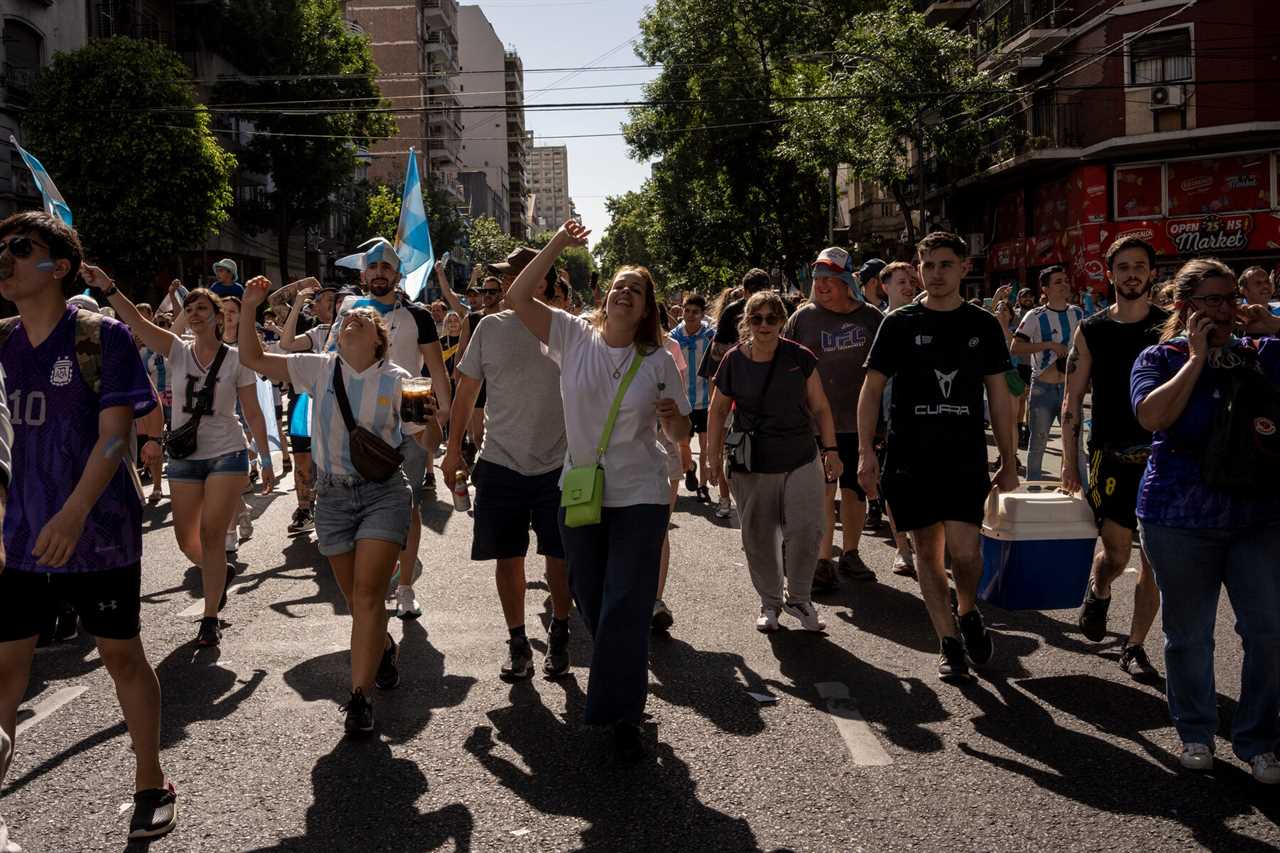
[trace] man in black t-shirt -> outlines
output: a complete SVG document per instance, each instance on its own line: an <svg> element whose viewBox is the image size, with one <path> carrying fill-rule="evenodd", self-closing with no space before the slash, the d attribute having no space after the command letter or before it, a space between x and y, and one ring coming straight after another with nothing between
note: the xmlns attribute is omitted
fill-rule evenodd
<svg viewBox="0 0 1280 853"><path fill-rule="evenodd" d="M1089 482L1085 494L1094 510L1103 546L1095 555L1090 580L1077 620L1083 635L1095 642L1105 639L1112 584L1128 564L1137 527L1136 506L1139 484L1150 451L1151 433L1140 426L1131 408L1130 376L1134 362L1144 349L1158 343L1169 313L1149 303L1155 263L1155 249L1138 237L1126 237L1113 244L1106 255L1107 275L1116 290L1115 304L1082 322L1075 332L1067 362L1067 383L1062 413L1064 458L1074 458L1079 449L1083 399L1092 382L1092 421L1089 446ZM1130 632L1120 656L1120 666L1134 678L1151 682L1159 676L1142 647L1159 607L1159 592L1144 551L1140 551L1140 571L1134 593L1134 609ZM1080 491L1083 484L1072 466L1063 466L1062 487L1072 493Z"/></svg>
<svg viewBox="0 0 1280 853"><path fill-rule="evenodd" d="M747 301L753 294L770 288L771 284L769 273L762 269L753 268L743 276L742 285L745 294L743 298L730 303L724 307L716 322L716 332L710 357L717 363L727 351L739 342L739 328ZM783 296L782 300L788 319L795 311L795 305ZM714 369L709 373L714 376Z"/></svg>
<svg viewBox="0 0 1280 853"><path fill-rule="evenodd" d="M938 674L943 680L969 677L968 661L980 666L991 659L994 645L977 608L976 598L982 570L979 530L990 485L983 408L984 390L1002 461L996 480L1000 490L1012 490L1018 485L1013 438L1012 403L1003 373L1012 368L1004 333L994 315L963 301L959 284L969 269L966 243L953 233L933 232L918 244L919 269L927 293L922 300L886 315L873 343L859 404L859 482L870 498L882 490L898 528L911 535L922 593L941 646ZM893 378L884 473L880 471L873 441L887 379ZM956 585L957 612L952 612L943 551L949 552Z"/></svg>

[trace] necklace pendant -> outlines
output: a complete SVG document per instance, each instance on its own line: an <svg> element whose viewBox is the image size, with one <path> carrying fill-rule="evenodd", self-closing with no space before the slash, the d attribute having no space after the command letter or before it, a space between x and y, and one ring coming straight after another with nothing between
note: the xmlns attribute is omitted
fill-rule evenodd
<svg viewBox="0 0 1280 853"><path fill-rule="evenodd" d="M621 376L621 371L619 370L615 370L612 375L614 379L619 379Z"/></svg>

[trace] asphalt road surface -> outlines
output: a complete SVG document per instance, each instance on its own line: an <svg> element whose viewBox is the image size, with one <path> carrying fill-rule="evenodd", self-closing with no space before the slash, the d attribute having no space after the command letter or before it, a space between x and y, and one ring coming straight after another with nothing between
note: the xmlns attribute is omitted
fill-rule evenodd
<svg viewBox="0 0 1280 853"><path fill-rule="evenodd" d="M239 551L246 570L231 591L226 637L219 651L193 648L199 577L174 546L167 500L145 518L144 641L164 687L163 761L180 794L180 824L154 851L392 851L449 850L735 851L1275 850L1280 841L1278 791L1256 785L1220 738L1216 772L1193 776L1181 771L1161 687L1136 684L1116 666L1122 634L1128 629L1133 573L1116 582L1109 640L1090 644L1074 628L1074 612L1008 612L985 607L987 623L998 632L996 659L970 687L946 686L935 675L937 648L915 582L890 574L893 551L882 535L864 537L862 553L879 578L818 598L830 628L823 636L788 630L766 637L752 627L757 608L736 530L683 492L673 521L671 578L666 597L676 616L672 631L652 640L647 735L656 760L634 768L615 765L607 736L581 724L590 642L575 615L571 677L509 685L497 678L506 637L488 564L469 563L470 519L452 512L442 485L439 502L427 514L422 553L427 572L417 587L426 617L391 627L403 640L401 687L374 697L381 736L361 742L345 739L336 705L347 695L349 618L328 570L309 537L285 537L293 492L250 498L258 531ZM134 763L109 679L88 639L39 652L22 712L17 752L0 803L17 841L34 853L128 850L125 843ZM1218 624L1217 681L1225 733L1238 692L1241 652L1224 595ZM540 662L549 607L539 561L530 561L529 630ZM1162 671L1158 626L1146 647Z"/></svg>

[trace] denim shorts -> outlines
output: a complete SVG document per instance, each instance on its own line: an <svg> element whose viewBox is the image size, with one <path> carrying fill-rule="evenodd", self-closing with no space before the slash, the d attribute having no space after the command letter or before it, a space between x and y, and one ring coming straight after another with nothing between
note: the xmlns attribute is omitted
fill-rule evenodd
<svg viewBox="0 0 1280 853"><path fill-rule="evenodd" d="M170 481L203 483L209 477L226 475L247 476L249 471L249 453L247 449L207 459L168 459L165 475Z"/></svg>
<svg viewBox="0 0 1280 853"><path fill-rule="evenodd" d="M371 539L395 543L402 548L406 544L410 521L411 499L409 484L402 471L383 483L370 482L354 476L336 476L318 472L316 488L315 523L319 551L324 557L352 552L360 539Z"/></svg>

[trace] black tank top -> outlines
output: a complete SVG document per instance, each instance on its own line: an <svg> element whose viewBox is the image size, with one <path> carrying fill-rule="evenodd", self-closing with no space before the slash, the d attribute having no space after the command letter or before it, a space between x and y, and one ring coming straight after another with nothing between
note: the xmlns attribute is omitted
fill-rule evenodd
<svg viewBox="0 0 1280 853"><path fill-rule="evenodd" d="M1090 441L1091 449L1122 449L1151 444L1151 433L1142 428L1132 410L1130 390L1130 376L1134 362L1143 350L1159 342L1162 327L1170 314L1153 304L1144 320L1132 323L1118 322L1106 310L1082 321L1080 328L1092 358L1092 425Z"/></svg>

